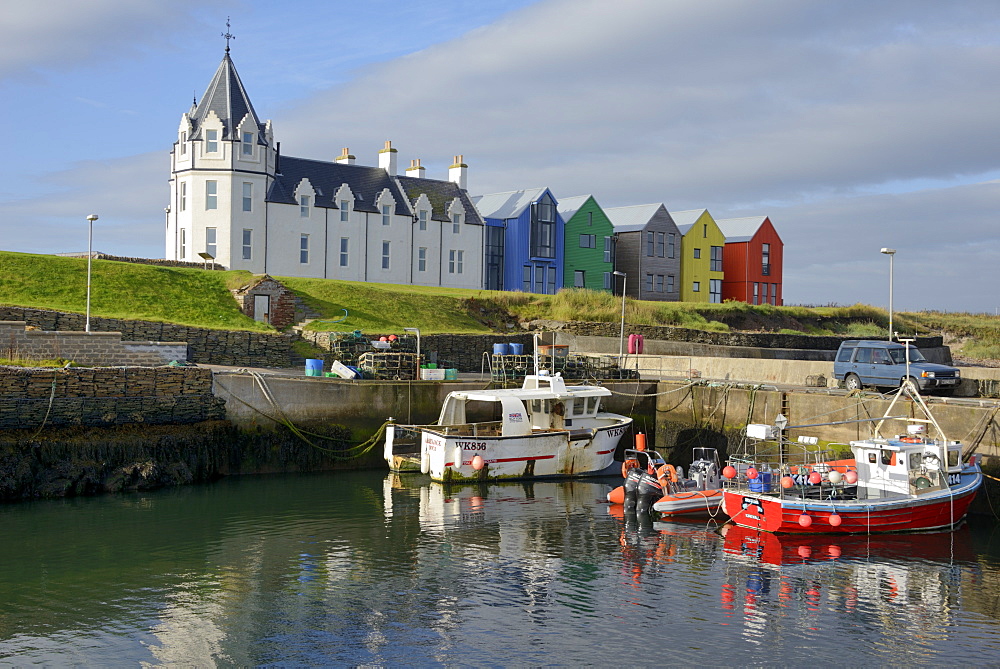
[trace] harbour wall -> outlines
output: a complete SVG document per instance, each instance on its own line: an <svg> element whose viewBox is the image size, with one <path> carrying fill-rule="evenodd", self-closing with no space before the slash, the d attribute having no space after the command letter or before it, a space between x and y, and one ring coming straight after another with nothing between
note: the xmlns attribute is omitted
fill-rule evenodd
<svg viewBox="0 0 1000 669"><path fill-rule="evenodd" d="M173 361L187 361L187 342L123 342L121 332L63 332L28 329L25 321L0 321L0 355L10 358L45 359L61 359L70 360L79 365L94 366L124 365L131 366L154 366L165 365Z"/></svg>

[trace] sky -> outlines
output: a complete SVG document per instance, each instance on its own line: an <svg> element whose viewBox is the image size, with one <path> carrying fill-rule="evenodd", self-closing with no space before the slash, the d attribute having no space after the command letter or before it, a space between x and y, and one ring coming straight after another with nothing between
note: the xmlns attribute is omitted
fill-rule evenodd
<svg viewBox="0 0 1000 669"><path fill-rule="evenodd" d="M0 120L7 131L0 166L0 250L40 253L86 251L88 214L96 214L93 249L114 255L163 257L165 210L168 200L169 154L183 113L202 95L223 56L229 18L232 58L260 119L271 119L284 155L331 160L348 146L361 164L377 165L377 151L391 138L401 167L420 157L427 177L445 179L454 154L465 156L471 195L547 186L558 199L591 193L603 207L663 202L669 211L705 208L717 219L767 214L784 242L784 303L888 306L890 273L883 247L894 247L893 294L896 311L1000 312L1000 278L1000 85L1000 4L992 0L841 0L821 3L804 0L411 0L285 0L87 0L0 0Z"/></svg>

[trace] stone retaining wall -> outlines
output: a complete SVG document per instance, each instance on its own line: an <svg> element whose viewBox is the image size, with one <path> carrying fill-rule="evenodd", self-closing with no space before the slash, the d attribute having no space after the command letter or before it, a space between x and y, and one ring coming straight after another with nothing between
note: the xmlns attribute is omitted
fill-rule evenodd
<svg viewBox="0 0 1000 669"><path fill-rule="evenodd" d="M52 369L0 367L0 429L26 429L65 425L106 426L136 423L155 424L186 424L225 418L224 402L212 395L212 370L188 367L62 368Z"/></svg>
<svg viewBox="0 0 1000 669"><path fill-rule="evenodd" d="M187 342L187 361L199 363L253 367L288 367L291 359L292 335L241 331L212 330L164 323L134 320L99 318L91 316L91 332L120 332L122 341L153 342ZM85 315L22 307L0 306L0 321L22 321L41 330L65 332L71 331L82 332L85 328Z"/></svg>
<svg viewBox="0 0 1000 669"><path fill-rule="evenodd" d="M647 340L678 341L725 346L836 351L843 340L863 338L855 336L831 336L805 335L759 332L713 332L664 326L634 325L626 323L625 334L641 334ZM619 338L621 329L620 322L595 323L591 322L568 322L560 328L577 335L611 337ZM916 337L915 345L919 348L933 348L943 346L943 338L939 336Z"/></svg>
<svg viewBox="0 0 1000 669"><path fill-rule="evenodd" d="M113 366L118 365L141 366L160 366L175 361L187 361L187 344L183 342L121 342L121 332L58 332L26 329L25 321L0 321L0 356L9 358L44 359L66 359L83 366Z"/></svg>

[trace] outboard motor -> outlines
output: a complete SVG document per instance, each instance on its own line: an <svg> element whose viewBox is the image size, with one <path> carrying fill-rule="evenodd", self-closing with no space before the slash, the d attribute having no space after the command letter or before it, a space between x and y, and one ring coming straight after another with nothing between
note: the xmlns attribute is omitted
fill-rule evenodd
<svg viewBox="0 0 1000 669"><path fill-rule="evenodd" d="M627 513L636 509L638 491L644 472L640 467L632 467L627 473L624 484L624 491L625 495L624 506Z"/></svg>
<svg viewBox="0 0 1000 669"><path fill-rule="evenodd" d="M636 513L641 517L648 514L651 511L653 503L660 499L663 495L663 490L662 486L655 475L647 472L643 472L640 478L636 494Z"/></svg>

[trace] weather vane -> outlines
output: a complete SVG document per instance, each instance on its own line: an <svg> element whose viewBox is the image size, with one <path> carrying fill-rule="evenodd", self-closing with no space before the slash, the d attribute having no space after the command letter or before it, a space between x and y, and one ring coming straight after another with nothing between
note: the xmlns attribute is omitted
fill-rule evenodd
<svg viewBox="0 0 1000 669"><path fill-rule="evenodd" d="M237 37L230 33L230 17L227 17L227 23L226 21L227 30L224 34L220 35L226 39L226 54L228 54L230 50L229 43L231 39L235 39Z"/></svg>

